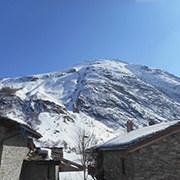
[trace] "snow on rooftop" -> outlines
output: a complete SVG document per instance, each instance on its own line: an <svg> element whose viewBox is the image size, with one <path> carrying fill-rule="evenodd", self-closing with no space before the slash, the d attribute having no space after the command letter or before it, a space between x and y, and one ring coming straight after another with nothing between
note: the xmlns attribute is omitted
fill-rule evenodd
<svg viewBox="0 0 180 180"><path fill-rule="evenodd" d="M97 149L102 148L110 147L125 146L129 144L133 144L134 143L142 140L145 139L145 138L156 134L171 127L171 126L180 125L180 120L175 120L173 121L160 123L158 124L146 127L143 127L136 130L132 131L128 133L121 134L121 135L114 138L110 140L103 144L96 146Z"/></svg>
<svg viewBox="0 0 180 180"><path fill-rule="evenodd" d="M29 126L25 121L19 118L13 116L13 114L8 114L7 118L8 118L14 121L24 125Z"/></svg>
<svg viewBox="0 0 180 180"><path fill-rule="evenodd" d="M48 148L40 148L39 153L40 154L47 154L46 158L44 159L47 160L52 160L51 153L52 155L52 150Z"/></svg>

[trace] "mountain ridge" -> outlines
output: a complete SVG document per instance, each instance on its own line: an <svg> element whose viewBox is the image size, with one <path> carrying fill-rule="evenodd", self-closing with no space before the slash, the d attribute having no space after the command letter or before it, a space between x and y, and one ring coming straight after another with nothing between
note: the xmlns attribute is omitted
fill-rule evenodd
<svg viewBox="0 0 180 180"><path fill-rule="evenodd" d="M155 68L151 68L142 65L132 64L116 59L99 60L85 61L53 72L14 78L6 78L0 80L0 113L5 116L22 121L30 125L44 136L39 143L41 145L56 145L61 146L67 143L70 148L75 146L74 138L79 128L85 128L95 134L97 138L102 142L107 140L126 131L125 124L127 120L132 120L135 129L143 126L147 126L149 120L153 120L157 123L165 121L169 121L180 118L180 78L163 70ZM12 90L12 93L8 93L8 88Z"/></svg>

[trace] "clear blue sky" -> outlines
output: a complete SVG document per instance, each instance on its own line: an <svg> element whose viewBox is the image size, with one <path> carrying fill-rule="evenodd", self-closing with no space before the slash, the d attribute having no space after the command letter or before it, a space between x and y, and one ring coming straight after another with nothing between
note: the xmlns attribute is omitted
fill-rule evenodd
<svg viewBox="0 0 180 180"><path fill-rule="evenodd" d="M180 77L180 0L29 0L0 0L0 78L22 76L42 73L54 71L86 60L113 58L121 59L130 63L142 64L151 67L155 67L163 69Z"/></svg>

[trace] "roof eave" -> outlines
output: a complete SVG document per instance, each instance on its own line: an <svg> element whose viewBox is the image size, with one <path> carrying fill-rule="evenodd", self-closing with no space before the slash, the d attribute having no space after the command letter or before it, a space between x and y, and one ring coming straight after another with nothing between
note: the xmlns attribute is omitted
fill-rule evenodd
<svg viewBox="0 0 180 180"><path fill-rule="evenodd" d="M21 128L26 132L24 133L31 137L38 139L42 137L42 135L34 130L27 127L25 125L21 125Z"/></svg>
<svg viewBox="0 0 180 180"><path fill-rule="evenodd" d="M168 136L172 134L176 133L180 131L180 125L178 125L171 127L171 128L161 132L153 136L143 140L139 142L128 147L127 150L128 152L132 152L141 148L149 145L155 142Z"/></svg>
<svg viewBox="0 0 180 180"><path fill-rule="evenodd" d="M147 146L153 143L170 135L176 133L180 131L180 126L178 123L178 125L170 127L170 128L160 132L155 135L134 143L135 144L131 144L127 145L129 144L124 145L116 146L103 147L95 148L95 151L123 151L123 152L125 151L130 153L139 149Z"/></svg>
<svg viewBox="0 0 180 180"><path fill-rule="evenodd" d="M31 137L36 138L38 139L42 137L42 135L41 134L37 132L33 129L27 125L16 121L9 118L0 116L0 125L7 128L15 130L19 130L23 131L21 130L25 131L23 133Z"/></svg>

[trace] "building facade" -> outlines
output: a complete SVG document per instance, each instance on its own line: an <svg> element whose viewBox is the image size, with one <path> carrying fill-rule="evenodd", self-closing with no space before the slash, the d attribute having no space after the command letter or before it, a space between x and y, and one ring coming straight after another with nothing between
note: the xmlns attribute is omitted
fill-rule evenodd
<svg viewBox="0 0 180 180"><path fill-rule="evenodd" d="M0 117L0 179L3 180L19 180L19 178L23 162L24 159L29 151L28 144L28 137L36 138L40 138L42 136L28 126L24 124L19 123L16 121L4 117Z"/></svg>
<svg viewBox="0 0 180 180"><path fill-rule="evenodd" d="M26 157L23 163L22 172L21 170L20 180L59 180L59 168L61 161L63 157L63 150L64 149L55 147L49 148L50 147L46 148L38 148L34 151L30 152Z"/></svg>
<svg viewBox="0 0 180 180"><path fill-rule="evenodd" d="M163 180L176 180L180 179L180 121L175 121L177 122L164 123L143 128L136 130L118 137L92 149L89 152L94 159L95 163L89 167L89 174L98 180Z"/></svg>

